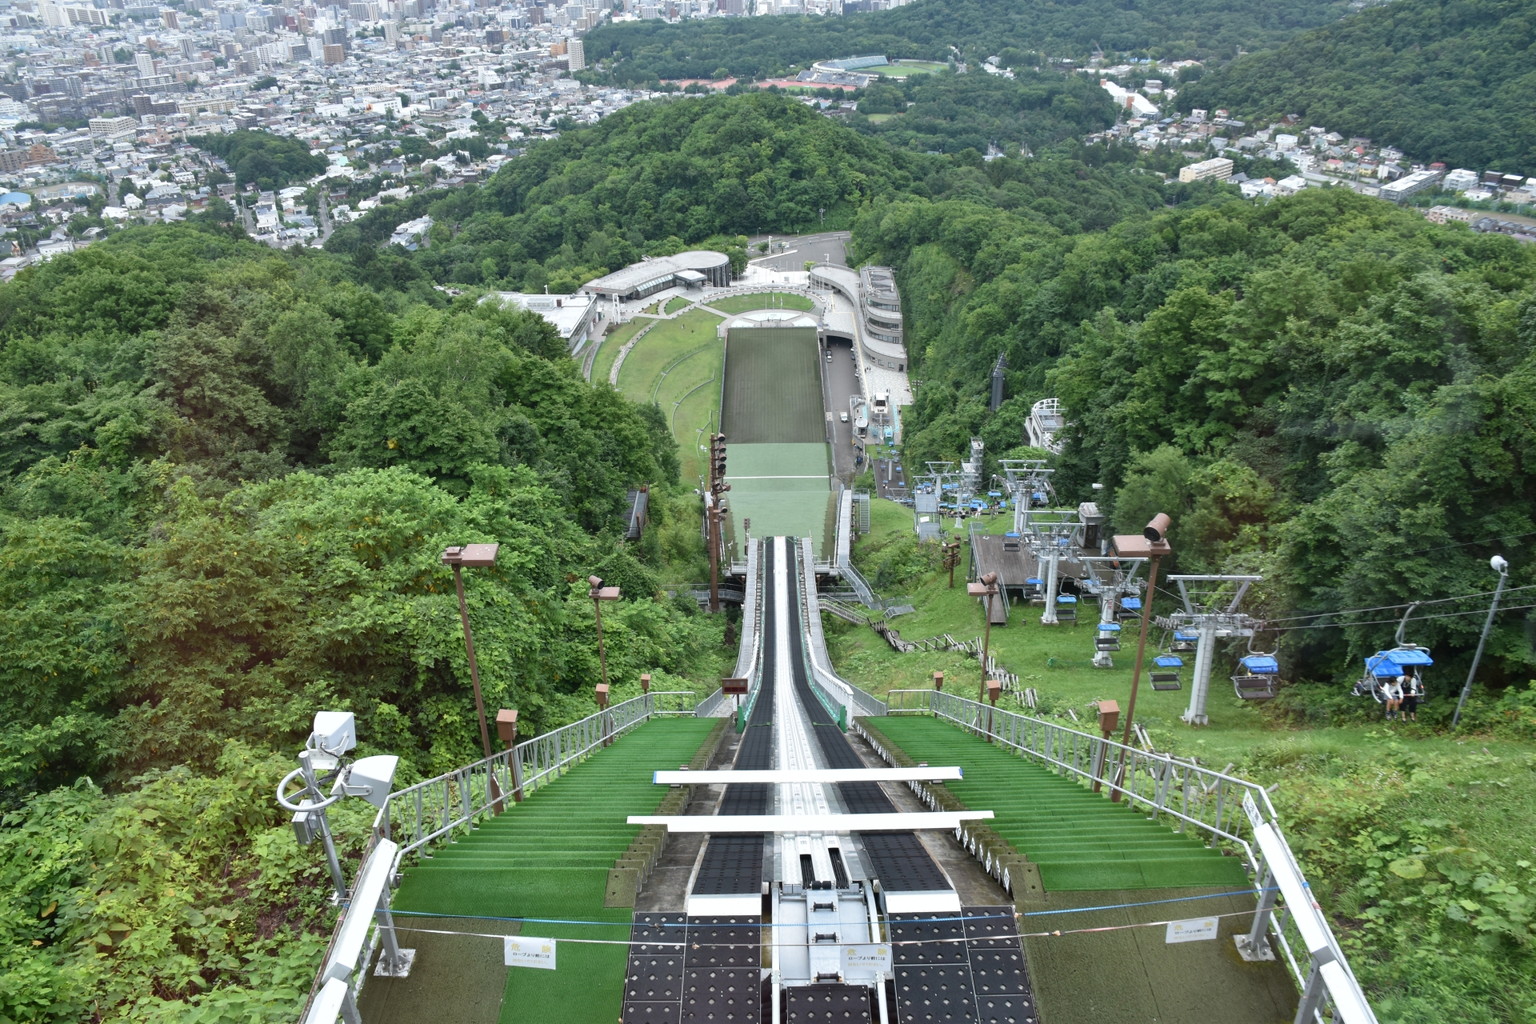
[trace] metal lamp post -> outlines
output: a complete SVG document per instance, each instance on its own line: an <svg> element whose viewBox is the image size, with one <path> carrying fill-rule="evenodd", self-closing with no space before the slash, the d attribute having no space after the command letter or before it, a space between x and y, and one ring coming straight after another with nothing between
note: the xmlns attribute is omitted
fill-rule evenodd
<svg viewBox="0 0 1536 1024"><path fill-rule="evenodd" d="M1143 603L1137 649L1129 698L1123 721L1122 745L1128 747L1130 743L1136 702L1142 670L1160 559L1173 552L1165 537L1171 521L1167 514L1159 513L1145 527L1142 535L1115 535L1112 540L1112 549L1117 556L1124 558L1148 558L1150 563L1146 593L1146 599ZM1111 801L1118 802L1122 794L1121 786L1127 768L1122 757Z"/></svg>
<svg viewBox="0 0 1536 1024"><path fill-rule="evenodd" d="M616 586L604 586L604 582L600 577L593 575L588 578L589 586L589 595L594 602L597 640L602 684L606 695L608 684L604 642L601 618L601 602L606 601L614 601L620 599L620 588Z"/></svg>
<svg viewBox="0 0 1536 1024"><path fill-rule="evenodd" d="M990 572L980 577L978 581L966 584L969 596L984 598L985 617L983 649L981 653L981 668L980 689L978 701L985 701L987 697L987 689L991 615L992 611L992 599L998 592L997 582L999 575L995 572Z"/></svg>
<svg viewBox="0 0 1536 1024"><path fill-rule="evenodd" d="M1458 728L1459 719L1471 691L1478 667L1508 576L1508 562L1500 555L1494 555L1490 560L1490 567L1498 574L1499 578L1489 611L1463 688L1453 715L1452 728Z"/></svg>
<svg viewBox="0 0 1536 1024"><path fill-rule="evenodd" d="M492 754L489 730L479 678L461 572L461 567L487 567L495 565L499 544L492 543L446 547L441 556L441 561L452 568L455 582L467 657L469 665L484 757L490 758Z"/></svg>

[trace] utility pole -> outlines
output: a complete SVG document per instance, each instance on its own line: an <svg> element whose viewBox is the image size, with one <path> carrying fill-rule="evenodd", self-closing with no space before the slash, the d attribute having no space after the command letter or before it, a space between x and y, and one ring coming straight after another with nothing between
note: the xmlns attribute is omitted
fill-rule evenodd
<svg viewBox="0 0 1536 1024"><path fill-rule="evenodd" d="M942 567L948 570L948 583L949 589L954 589L954 572L959 560L960 541L947 541L942 543Z"/></svg>

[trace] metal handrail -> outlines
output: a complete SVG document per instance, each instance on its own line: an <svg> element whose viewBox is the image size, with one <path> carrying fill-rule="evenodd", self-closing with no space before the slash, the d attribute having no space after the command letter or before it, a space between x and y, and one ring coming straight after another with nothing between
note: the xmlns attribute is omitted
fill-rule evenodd
<svg viewBox="0 0 1536 1024"><path fill-rule="evenodd" d="M525 796L565 773L572 765L586 758L598 747L643 723L657 712L656 699L661 693L646 693L555 730L521 742L518 746L392 793L374 819L373 835L400 843L402 857L454 831L469 828L477 820L497 812L519 787ZM519 771L514 779L514 758Z"/></svg>
<svg viewBox="0 0 1536 1024"><path fill-rule="evenodd" d="M1289 851L1267 791L1257 784L1166 755L1148 752L1099 736L935 690L899 690L887 694L892 711L922 711L908 705L912 695L925 694L929 712L1037 760L1086 785L1096 786L1173 822L1178 830L1189 828L1208 834L1213 845L1224 844L1242 857L1255 884L1256 907L1252 938L1266 931L1304 996L1297 1020L1324 1021L1324 1001L1332 1003L1339 1019L1374 1023L1375 1019L1329 925L1312 907L1274 907L1273 886L1277 871L1305 888L1307 884ZM1267 863L1257 845L1261 828L1283 845L1283 864ZM1307 932L1322 932L1324 947L1310 948L1296 914L1309 914ZM1321 968L1325 965L1342 967L1342 977L1331 983Z"/></svg>
<svg viewBox="0 0 1536 1024"><path fill-rule="evenodd" d="M391 876L398 871L404 856L503 809L518 789L524 796L557 778L604 745L657 715L695 714L693 691L654 691L636 697L471 764L391 793L376 815L356 877L368 871L375 857L389 855ZM369 962L382 936L376 922L358 960L347 975L345 1000L352 1006L367 974L356 967ZM336 979L333 970L321 968L299 1019L308 1024L311 1016L329 1013L316 1001L324 984ZM686 710L658 707L658 698L682 697Z"/></svg>

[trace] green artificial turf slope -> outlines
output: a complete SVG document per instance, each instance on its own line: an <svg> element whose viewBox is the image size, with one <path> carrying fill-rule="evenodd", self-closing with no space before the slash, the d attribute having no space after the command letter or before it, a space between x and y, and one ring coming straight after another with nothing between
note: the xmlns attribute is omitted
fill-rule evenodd
<svg viewBox="0 0 1536 1024"><path fill-rule="evenodd" d="M945 721L925 716L890 716L870 724L917 761L935 765L959 764L966 777L944 785L970 809L995 811L990 827L1038 866L1046 891L1123 890L1185 886L1245 886L1248 881L1240 861L1205 846L1201 841L1147 818L1144 812L1126 804L1117 804L996 744L989 744Z"/></svg>
<svg viewBox="0 0 1536 1024"><path fill-rule="evenodd" d="M653 812L667 792L651 783L652 772L688 762L715 724L711 719L654 720L597 753L556 782L408 870L392 905L403 924L412 913L477 918L520 918L522 934L568 940L557 944L557 969L508 968L499 1020L578 1024L619 1019L632 910L603 907L608 870L640 830L624 823L627 815ZM455 994L444 991L442 1000L451 1002Z"/></svg>

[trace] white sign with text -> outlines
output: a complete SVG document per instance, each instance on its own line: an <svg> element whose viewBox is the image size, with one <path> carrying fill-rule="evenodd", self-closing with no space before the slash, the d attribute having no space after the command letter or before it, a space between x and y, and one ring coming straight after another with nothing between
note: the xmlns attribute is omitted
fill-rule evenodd
<svg viewBox="0 0 1536 1024"><path fill-rule="evenodd" d="M510 967L525 967L556 970L556 939L526 936L506 936L504 940L504 964Z"/></svg>
<svg viewBox="0 0 1536 1024"><path fill-rule="evenodd" d="M1217 937L1219 920L1213 917L1167 922L1166 944L1196 941L1213 940Z"/></svg>

